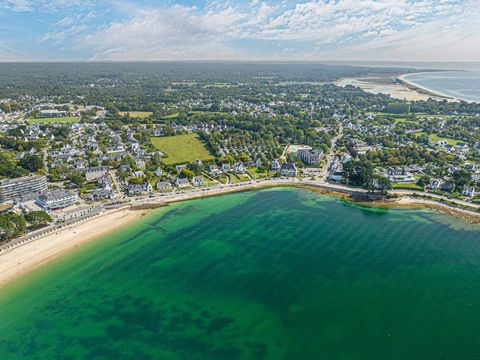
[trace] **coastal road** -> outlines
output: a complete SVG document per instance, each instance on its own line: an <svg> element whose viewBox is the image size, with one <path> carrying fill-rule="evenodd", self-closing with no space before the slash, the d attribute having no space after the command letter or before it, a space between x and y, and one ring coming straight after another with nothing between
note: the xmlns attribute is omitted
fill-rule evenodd
<svg viewBox="0 0 480 360"><path fill-rule="evenodd" d="M367 194L368 190L338 184L328 183L323 180L302 179L294 178L281 178L277 179L258 180L232 184L226 184L203 188L197 188L153 195L145 195L134 198L130 201L120 204L116 209L104 207L94 214L88 216L75 219L75 223L86 221L94 217L125 209L129 209L133 206L145 205L148 206L152 205L156 206L181 201L209 196L225 194L239 191L243 191L276 186L310 186L329 191L353 195L358 194ZM445 196L417 191L401 190L394 190L389 193L404 196L421 196L417 199L420 201L424 200L436 202L441 205L454 207L459 206L463 209L468 208L472 211L475 212L480 210L480 205L457 199L449 199ZM0 255L6 250L10 250L16 247L44 237L40 234L35 237L35 232L17 239L0 247ZM43 229L39 233L50 233L58 228L57 224ZM62 228L69 225L63 224Z"/></svg>

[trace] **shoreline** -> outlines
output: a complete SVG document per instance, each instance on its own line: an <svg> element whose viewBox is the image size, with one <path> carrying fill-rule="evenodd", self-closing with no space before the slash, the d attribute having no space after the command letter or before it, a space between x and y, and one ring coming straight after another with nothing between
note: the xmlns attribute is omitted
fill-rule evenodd
<svg viewBox="0 0 480 360"><path fill-rule="evenodd" d="M142 212L124 209L111 211L94 218L60 229L56 232L47 235L5 251L0 254L0 288L4 287L17 279L56 258L80 248L84 245L117 231L131 223L143 218Z"/></svg>
<svg viewBox="0 0 480 360"><path fill-rule="evenodd" d="M364 91L371 93L388 95L395 99L410 101L426 101L430 98L438 101L459 102L463 101L468 102L467 100L459 99L427 88L405 79L405 76L413 74L420 74L419 72L415 72L381 77L368 77L342 78L332 83L337 86L344 87L348 85L361 88Z"/></svg>
<svg viewBox="0 0 480 360"><path fill-rule="evenodd" d="M418 209L422 210L426 209L435 211L463 221L471 225L480 225L480 213L441 203L441 202L429 199L416 198L410 197L401 197L389 202L384 201L362 202L358 202L360 205L380 208L403 209L408 209L413 210Z"/></svg>
<svg viewBox="0 0 480 360"><path fill-rule="evenodd" d="M57 231L38 238L30 242L24 243L0 253L0 289L42 265L52 260L105 236L141 219L153 209L173 203L238 192L284 187L292 187L306 189L324 195L330 195L348 201L367 206L385 208L432 209L462 220L471 224L480 224L480 213L453 205L444 204L437 200L418 197L413 198L407 195L402 196L396 199L376 201L363 201L358 197L362 194L366 194L360 190L351 189L350 193L341 188L325 188L320 185L306 182L282 182L270 184L263 184L255 183L240 187L217 189L210 193L203 193L179 194L168 199L162 198L152 199L148 201L131 206L137 209L127 208L108 211L94 218L70 225Z"/></svg>
<svg viewBox="0 0 480 360"><path fill-rule="evenodd" d="M440 92L420 85L412 81L406 79L405 77L409 75L416 74L424 74L422 73L407 73L396 77L397 82L398 81L413 91L430 96L434 98L439 98L444 99L450 102L463 102L461 101L470 102L463 99L456 98Z"/></svg>

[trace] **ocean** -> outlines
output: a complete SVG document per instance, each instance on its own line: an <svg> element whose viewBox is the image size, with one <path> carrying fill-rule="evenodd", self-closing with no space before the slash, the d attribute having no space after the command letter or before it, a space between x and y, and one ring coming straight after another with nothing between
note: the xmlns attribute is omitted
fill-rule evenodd
<svg viewBox="0 0 480 360"><path fill-rule="evenodd" d="M404 78L420 87L428 89L437 94L460 99L471 102L480 102L480 62L406 62L384 61L355 61L351 62L327 62L331 64L377 67L384 67L404 69L409 68L420 73L408 74ZM404 99L405 97L409 100L405 93L396 93L400 87L393 85L378 84L374 82L367 84L361 84L358 79L350 78L346 78L339 82L340 87L349 84L363 88L365 91L373 93L383 93L390 94L393 98Z"/></svg>
<svg viewBox="0 0 480 360"><path fill-rule="evenodd" d="M480 353L480 229L448 216L424 210L384 209L365 207L307 190L282 188L232 194L179 203L154 211L137 223L51 262L0 291L0 359L374 359L476 359Z"/></svg>
<svg viewBox="0 0 480 360"><path fill-rule="evenodd" d="M480 102L480 70L467 70L463 71L449 71L429 72L405 75L405 79L424 88L428 89L438 94L456 98L468 101Z"/></svg>

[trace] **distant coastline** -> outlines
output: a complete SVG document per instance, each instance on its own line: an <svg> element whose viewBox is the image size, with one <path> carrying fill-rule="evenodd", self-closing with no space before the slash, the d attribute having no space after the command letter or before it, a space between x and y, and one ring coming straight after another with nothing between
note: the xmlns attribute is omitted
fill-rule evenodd
<svg viewBox="0 0 480 360"><path fill-rule="evenodd" d="M398 76L396 80L412 90L417 92L423 94L438 98L442 98L453 102L466 101L466 100L459 99L445 94L440 92L420 85L412 81L406 79L407 76L414 74L416 75L425 73L424 71L419 73L408 73Z"/></svg>
<svg viewBox="0 0 480 360"><path fill-rule="evenodd" d="M380 93L382 94L389 95L393 98L401 100L412 101L425 101L431 98L440 101L445 100L452 102L467 101L465 100L459 99L425 87L404 78L409 75L427 73L427 72L410 72L391 76L364 77L346 78L342 78L333 83L336 85L343 87L349 85L361 88L364 91L376 94ZM435 72L433 69L432 71L428 71L428 73Z"/></svg>

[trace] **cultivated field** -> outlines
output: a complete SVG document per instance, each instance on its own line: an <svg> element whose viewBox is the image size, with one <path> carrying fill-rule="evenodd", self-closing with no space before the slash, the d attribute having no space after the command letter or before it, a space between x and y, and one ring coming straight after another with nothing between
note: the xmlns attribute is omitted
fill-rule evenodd
<svg viewBox="0 0 480 360"><path fill-rule="evenodd" d="M28 125L29 124L37 124L58 123L74 123L79 121L81 119L78 117L62 117L58 118L41 118L37 119L31 118L27 120Z"/></svg>
<svg viewBox="0 0 480 360"><path fill-rule="evenodd" d="M166 155L165 163L170 164L177 164L189 162L200 159L201 160L211 160L213 157L199 138L197 134L188 134L166 137L152 137L151 140L156 149L157 149Z"/></svg>
<svg viewBox="0 0 480 360"><path fill-rule="evenodd" d="M138 111L122 111L118 113L120 116L124 116L128 114L132 118L146 118L154 113L150 112Z"/></svg>

